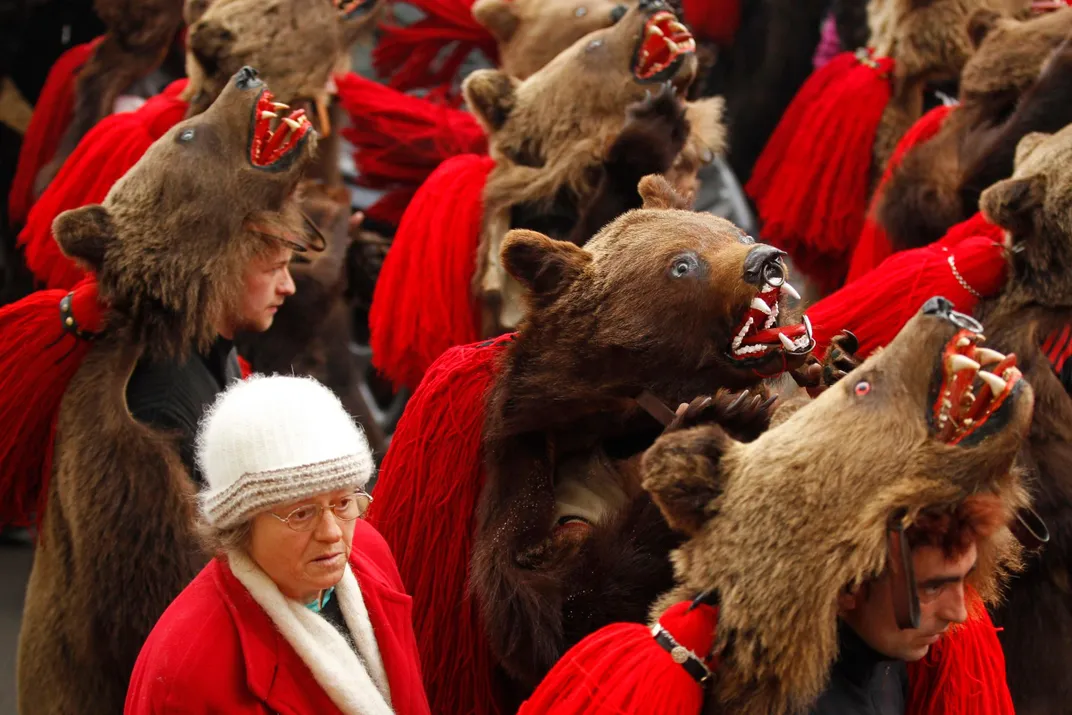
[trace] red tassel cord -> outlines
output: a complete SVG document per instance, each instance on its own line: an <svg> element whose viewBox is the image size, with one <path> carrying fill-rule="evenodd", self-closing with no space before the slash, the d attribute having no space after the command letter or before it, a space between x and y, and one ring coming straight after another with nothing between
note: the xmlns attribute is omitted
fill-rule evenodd
<svg viewBox="0 0 1072 715"><path fill-rule="evenodd" d="M51 465L55 421L64 392L92 344L91 337L102 329L103 310L98 301L97 282L88 277L71 292L60 290L39 291L0 309L0 426L0 465L0 525L30 526L43 516Z"/></svg>
<svg viewBox="0 0 1072 715"><path fill-rule="evenodd" d="M414 626L431 713L494 715L500 712L494 695L492 662L476 604L468 593L468 575L476 504L484 484L482 440L486 395L499 371L499 360L511 336L484 343L452 348L433 364L407 406L383 461L368 519L386 539L398 561L399 572L413 600Z"/></svg>
<svg viewBox="0 0 1072 715"><path fill-rule="evenodd" d="M350 72L336 78L340 103L349 115L350 126L342 134L355 148L354 156L362 184L374 188L388 190L388 194L366 212L372 218L398 225L404 209L421 184L447 159L464 154L486 155L488 151L486 134L471 113L408 95Z"/></svg>
<svg viewBox="0 0 1072 715"><path fill-rule="evenodd" d="M397 387L415 387L433 361L451 346L468 344L479 339L479 311L471 289L483 219L483 188L495 161L487 157L466 155L450 159L438 168L421 187L406 210L376 283L369 319L373 364Z"/></svg>
<svg viewBox="0 0 1072 715"><path fill-rule="evenodd" d="M874 215L885 188L893 173L902 163L905 155L913 148L928 141L936 135L950 113L956 107L943 105L930 110L917 121L900 140L891 157L880 182L871 200L862 232L851 257L846 283L851 282L865 273L876 267L892 253L892 246L883 228L876 222Z"/></svg>
<svg viewBox="0 0 1072 715"><path fill-rule="evenodd" d="M859 356L865 357L878 348L888 344L930 296L942 295L951 300L959 311L971 313L981 298L995 295L1004 285L1007 267L1002 229L987 222L980 213L972 218L951 228L939 242L921 248L895 253L878 267L811 306L807 311L817 343L816 356L821 357L832 338L842 330L851 330L860 341Z"/></svg>
<svg viewBox="0 0 1072 715"><path fill-rule="evenodd" d="M456 106L461 99L456 87L458 73L466 58L475 50L481 51L494 65L498 65L498 47L489 32L472 17L471 8L474 0L407 0L407 4L418 7L425 17L405 28L385 23L380 26L380 37L372 54L373 66L379 76L387 78L390 86L401 91L420 89L434 90L433 94Z"/></svg>
<svg viewBox="0 0 1072 715"><path fill-rule="evenodd" d="M16 228L24 223L34 203L34 185L39 170L52 160L73 115L77 74L103 39L99 37L90 42L74 46L62 54L52 66L37 101L21 147L16 171L9 193L8 202L11 225Z"/></svg>
<svg viewBox="0 0 1072 715"><path fill-rule="evenodd" d="M103 201L114 183L133 167L152 143L183 118L188 105L177 97L185 87L188 80L182 79L170 84L162 94L150 99L135 112L114 114L101 121L83 138L50 185L34 205L18 238L18 244L23 248L27 264L36 278L48 288L69 290L87 276L83 269L62 253L52 234L52 222L64 211Z"/></svg>
<svg viewBox="0 0 1072 715"><path fill-rule="evenodd" d="M891 94L890 78L894 62L888 58L859 58L846 52L813 74L797 94L764 151L746 188L756 203L764 240L788 252L797 266L826 292L840 286L847 272L849 259L861 230L867 204L876 131Z"/></svg>
<svg viewBox="0 0 1072 715"><path fill-rule="evenodd" d="M708 656L712 649L717 628L718 609L709 605L684 602L670 607L658 622L662 632L658 641L651 627L633 623L618 623L603 627L570 649L548 674L520 709L517 715L699 715L703 707L704 691L701 679L717 666ZM692 671L688 670L682 661L687 662Z"/></svg>
<svg viewBox="0 0 1072 715"><path fill-rule="evenodd" d="M965 595L969 600L969 619L963 624L954 627L931 648L927 656L919 662L909 664L909 702L906 715L1014 715L1013 705L1006 681L1005 660L995 629L980 598L972 590Z"/></svg>

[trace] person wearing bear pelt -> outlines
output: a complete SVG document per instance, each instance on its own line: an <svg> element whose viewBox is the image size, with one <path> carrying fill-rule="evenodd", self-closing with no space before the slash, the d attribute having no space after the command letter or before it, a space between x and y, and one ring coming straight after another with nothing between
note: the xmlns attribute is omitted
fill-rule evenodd
<svg viewBox="0 0 1072 715"><path fill-rule="evenodd" d="M192 511L195 482L184 459L182 432L139 421L127 393L139 390L134 376L148 369L153 389L140 392L170 399L211 402L220 388L217 375L197 355L221 356L220 331L266 327L289 281L280 257L301 239L305 228L293 194L315 150L315 131L298 111L285 116L299 127L271 122L272 93L248 66L236 73L210 108L167 131L113 188L104 202L65 212L55 222L62 249L93 274L72 291L40 291L0 311L0 413L5 417L0 459L5 466L0 495L6 516L41 525L19 638L17 670L18 703L20 715L120 712L137 651L163 610L207 561L196 537ZM172 406L174 413L195 414L200 404Z"/></svg>

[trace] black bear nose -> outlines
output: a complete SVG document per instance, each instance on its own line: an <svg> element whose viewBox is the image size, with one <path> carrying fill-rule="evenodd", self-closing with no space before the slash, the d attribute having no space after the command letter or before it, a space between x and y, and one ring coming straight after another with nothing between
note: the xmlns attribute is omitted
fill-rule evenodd
<svg viewBox="0 0 1072 715"><path fill-rule="evenodd" d="M783 259L785 252L765 244L756 244L745 257L744 264L743 281L761 288L764 284L779 285L784 281L786 271Z"/></svg>
<svg viewBox="0 0 1072 715"><path fill-rule="evenodd" d="M625 5L619 4L612 9L610 14L610 18L612 23L616 23L620 21L625 15L628 9Z"/></svg>
<svg viewBox="0 0 1072 715"><path fill-rule="evenodd" d="M255 69L249 66L244 66L235 74L235 83L238 88L242 90L246 90L264 84L257 79L259 73Z"/></svg>
<svg viewBox="0 0 1072 715"><path fill-rule="evenodd" d="M960 328L977 333L982 333L984 328L977 320L966 314L955 311L953 303L942 296L936 296L927 300L922 309L925 315L934 316L945 319Z"/></svg>

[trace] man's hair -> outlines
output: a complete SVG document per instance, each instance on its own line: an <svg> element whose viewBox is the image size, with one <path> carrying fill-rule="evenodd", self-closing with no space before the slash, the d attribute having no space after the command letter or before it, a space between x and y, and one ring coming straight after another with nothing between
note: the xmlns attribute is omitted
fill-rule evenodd
<svg viewBox="0 0 1072 715"><path fill-rule="evenodd" d="M920 513L915 520L906 530L909 546L913 550L921 546L931 546L941 549L947 558L955 558L967 551L973 543L991 536L1008 522L1009 515L1002 500L997 495L984 494L969 496L954 507L926 510Z"/></svg>

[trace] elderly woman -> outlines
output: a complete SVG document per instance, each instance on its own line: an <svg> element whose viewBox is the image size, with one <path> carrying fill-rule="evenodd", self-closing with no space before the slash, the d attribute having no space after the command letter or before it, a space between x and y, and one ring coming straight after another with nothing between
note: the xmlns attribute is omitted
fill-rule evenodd
<svg viewBox="0 0 1072 715"><path fill-rule="evenodd" d="M393 557L381 536L361 518L373 498L362 490L373 472L373 460L363 434L328 388L308 378L255 376L224 391L201 422L196 459L208 485L198 500L208 542L216 556L162 615L140 653L132 677L125 708L127 715L178 713L342 713L348 715L419 715L429 713L411 621L411 599L404 591Z"/></svg>

